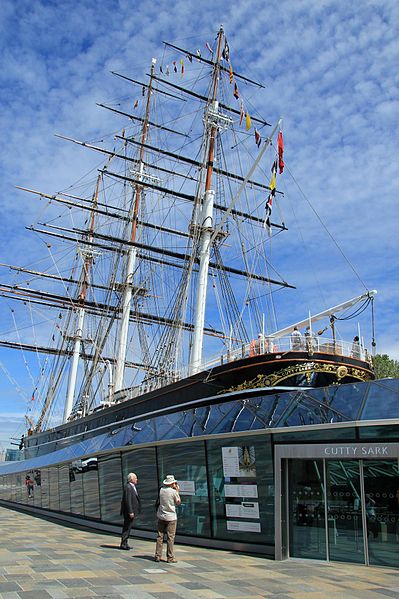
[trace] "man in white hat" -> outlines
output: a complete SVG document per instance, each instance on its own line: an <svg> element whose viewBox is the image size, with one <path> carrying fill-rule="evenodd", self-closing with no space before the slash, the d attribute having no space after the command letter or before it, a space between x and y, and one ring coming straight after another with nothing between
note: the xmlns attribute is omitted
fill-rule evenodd
<svg viewBox="0 0 399 599"><path fill-rule="evenodd" d="M158 532L157 536L155 556L154 560L157 562L161 561L164 535L166 534L167 540L167 563L177 563L174 554L174 540L176 532L177 523L176 506L180 505L181 501L179 493L179 485L173 475L167 475L159 492L159 505L157 510L158 526Z"/></svg>

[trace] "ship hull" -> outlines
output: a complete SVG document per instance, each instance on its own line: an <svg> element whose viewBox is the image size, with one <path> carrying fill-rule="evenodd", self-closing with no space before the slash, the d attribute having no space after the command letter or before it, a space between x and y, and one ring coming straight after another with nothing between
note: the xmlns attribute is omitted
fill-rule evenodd
<svg viewBox="0 0 399 599"><path fill-rule="evenodd" d="M34 434L27 438L25 447L29 456L29 448L36 448L41 445L47 445L47 450L51 451L52 442L66 442L69 437L76 439L76 435L94 436L105 427L119 426L126 420L160 413L167 414L180 410L183 406L187 409L209 402L209 398L215 398L214 402L223 403L223 395L238 391L260 388L274 390L277 386L280 390L286 387L312 388L338 384L372 380L374 376L369 362L345 356L333 355L317 352L306 352L290 351L282 353L271 353L243 358L225 363L162 387L133 397L133 389L126 389L118 395L120 400L117 404L97 411L87 416L76 419L53 429Z"/></svg>

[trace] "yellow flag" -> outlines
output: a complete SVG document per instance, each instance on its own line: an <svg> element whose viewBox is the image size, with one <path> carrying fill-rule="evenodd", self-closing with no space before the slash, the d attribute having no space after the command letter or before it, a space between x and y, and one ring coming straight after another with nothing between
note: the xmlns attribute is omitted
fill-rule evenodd
<svg viewBox="0 0 399 599"><path fill-rule="evenodd" d="M245 118L246 124L246 130L249 130L251 127L251 119L247 111L246 114Z"/></svg>
<svg viewBox="0 0 399 599"><path fill-rule="evenodd" d="M233 80L233 69L231 63L230 65L229 76L230 84L232 84Z"/></svg>
<svg viewBox="0 0 399 599"><path fill-rule="evenodd" d="M276 187L276 173L277 172L273 171L269 186L270 188L270 190L274 190Z"/></svg>

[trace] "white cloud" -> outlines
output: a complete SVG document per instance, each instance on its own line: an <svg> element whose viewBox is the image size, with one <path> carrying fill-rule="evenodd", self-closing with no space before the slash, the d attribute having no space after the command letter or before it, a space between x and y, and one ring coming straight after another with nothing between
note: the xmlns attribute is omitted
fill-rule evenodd
<svg viewBox="0 0 399 599"><path fill-rule="evenodd" d="M2 213L0 225L1 262L25 264L43 249L43 243L23 230L43 212L43 205L13 188L17 184L53 193L68 186L92 169L93 180L101 158L52 137L55 132L86 140L108 135L122 126L122 120L95 106L96 102L114 102L137 93L133 87L109 74L112 69L141 78L147 70L152 56L162 57L164 39L195 50L214 38L220 22L226 27L234 67L251 77L266 82L266 89L258 95L246 88L248 99L271 123L283 114L287 171L281 183L287 196L278 203L290 229L274 254L277 269L288 280L302 285L301 302L279 295L280 306L288 312L279 316L285 325L295 313L300 319L304 306L318 310L319 292L311 276L318 261L323 299L337 303L364 290L351 268L351 263L369 288L377 287L376 322L379 351L398 355L398 270L396 266L399 247L397 205L399 178L397 163L399 139L398 63L399 55L399 4L392 0L349 2L342 0L273 0L266 5L263 0L241 1L219 7L207 0L199 4L189 0L177 0L167 5L125 0L97 3L92 0L56 3L3 0L0 22L2 68L0 74L2 111L0 118L2 177L0 182ZM291 172L347 256L349 264L331 242L287 172ZM1 315L0 329L10 329L9 307ZM28 396L32 381L23 374ZM300 249L302 238L310 247L310 252ZM7 383L8 395L15 398L14 388Z"/></svg>

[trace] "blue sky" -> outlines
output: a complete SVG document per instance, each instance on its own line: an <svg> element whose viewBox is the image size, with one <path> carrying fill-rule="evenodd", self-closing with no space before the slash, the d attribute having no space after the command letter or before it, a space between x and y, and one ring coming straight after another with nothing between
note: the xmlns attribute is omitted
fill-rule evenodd
<svg viewBox="0 0 399 599"><path fill-rule="evenodd" d="M153 56L162 57L162 39L193 50L213 41L220 24L224 24L235 69L267 85L252 103L271 123L283 115L287 171L282 188L287 197L284 216L293 235L278 258L285 279L300 287L297 297L287 301L285 309L299 319L310 308L314 312L362 293L365 287L379 290L376 302L377 351L399 359L398 297L399 287L397 260L398 253L399 123L398 73L399 55L399 4L394 0L360 1L340 0L279 0L225 3L183 1L151 3L140 1L49 1L3 0L0 19L1 85L1 111L0 116L2 177L0 183L2 211L0 226L0 262L26 265L27 255L39 249L23 227L38 219L39 204L14 188L17 184L52 193L69 185L98 164L98 156L83 158L82 153L54 137L55 132L82 139L95 139L100 132L116 130L114 119L94 105L128 93L129 89L110 74L112 70L142 78ZM0 361L10 376L0 369L0 443L9 447L8 438L23 433L23 417L33 386L19 354L1 349ZM9 306L0 316L0 339L12 326ZM309 209L303 191L340 247L340 251ZM324 303L317 302L315 282L310 282L316 269ZM304 240L309 249L302 254L295 246ZM289 325L290 317L280 322Z"/></svg>

